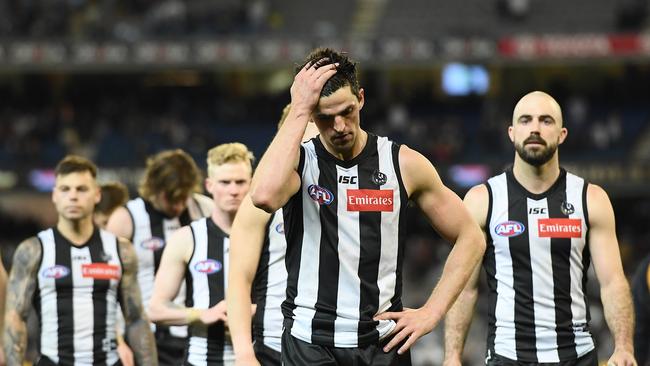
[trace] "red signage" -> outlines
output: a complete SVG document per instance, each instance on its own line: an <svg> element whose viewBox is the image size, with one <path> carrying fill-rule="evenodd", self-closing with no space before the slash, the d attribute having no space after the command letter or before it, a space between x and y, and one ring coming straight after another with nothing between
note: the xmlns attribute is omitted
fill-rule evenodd
<svg viewBox="0 0 650 366"><path fill-rule="evenodd" d="M116 265L112 265L104 263L93 263L89 264L82 264L82 277L87 278L91 278L101 280L118 280L121 278L121 274L120 267Z"/></svg>
<svg viewBox="0 0 650 366"><path fill-rule="evenodd" d="M538 227L539 237L558 238L580 238L582 235L582 219L558 218L549 218L547 219L538 219Z"/></svg>
<svg viewBox="0 0 650 366"><path fill-rule="evenodd" d="M393 190L354 189L347 189L347 211L376 211L393 212Z"/></svg>

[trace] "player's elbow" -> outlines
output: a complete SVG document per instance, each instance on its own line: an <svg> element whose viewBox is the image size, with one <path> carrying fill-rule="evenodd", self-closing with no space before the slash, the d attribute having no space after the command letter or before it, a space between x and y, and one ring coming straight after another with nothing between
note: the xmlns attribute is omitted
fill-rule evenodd
<svg viewBox="0 0 650 366"><path fill-rule="evenodd" d="M146 310L147 315L150 321L154 323L158 323L162 321L163 319L164 307L160 302L153 299L152 299Z"/></svg>
<svg viewBox="0 0 650 366"><path fill-rule="evenodd" d="M261 187L257 187L251 191L251 199L254 206L267 212L268 213L273 213L281 207L278 199L276 197L278 196L269 190Z"/></svg>

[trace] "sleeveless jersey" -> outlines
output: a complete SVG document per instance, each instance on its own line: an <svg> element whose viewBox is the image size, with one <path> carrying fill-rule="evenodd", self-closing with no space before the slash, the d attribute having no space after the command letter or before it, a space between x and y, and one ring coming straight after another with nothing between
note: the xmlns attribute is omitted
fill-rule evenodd
<svg viewBox="0 0 650 366"><path fill-rule="evenodd" d="M187 209L178 217L169 218L155 208L147 201L139 197L127 202L126 207L132 219L133 225L133 235L131 239L138 258L138 273L137 277L142 296L143 307L147 310L153 291L155 275L158 269L166 241L174 231L185 225L189 225L192 220ZM158 327L169 331L174 337L187 337L187 326L172 326L170 327ZM185 289L183 285L174 301L178 304L183 304L185 300ZM152 323L152 330L156 331L156 325Z"/></svg>
<svg viewBox="0 0 650 366"><path fill-rule="evenodd" d="M117 239L114 235L96 228L88 242L77 247L62 236L55 227L41 232L37 235L42 249L41 261L37 275L37 287L33 301L41 325L40 348L41 355L60 365L80 365L115 364L118 360L116 349L116 314L118 310L118 289L122 272Z"/></svg>
<svg viewBox="0 0 650 366"><path fill-rule="evenodd" d="M399 165L399 146L388 139L369 133L366 144L358 156L348 161L339 160L329 153L317 137L302 144L298 172L301 177L301 188L283 208L287 243L287 297L282 306L285 324L291 335L302 341L327 346L350 348L375 344L395 327L392 321L374 321L372 317L381 312L402 310L401 285L405 217L408 197L402 181Z"/></svg>
<svg viewBox="0 0 650 366"><path fill-rule="evenodd" d="M253 321L254 330L253 334L256 342L261 342L268 347L281 353L281 340L283 321L283 317L280 307L286 296L287 274L285 262L286 246L286 240L284 234L284 226L281 209L274 213L267 226L266 235L258 267L253 286L253 302L258 306Z"/></svg>
<svg viewBox="0 0 650 366"><path fill-rule="evenodd" d="M225 298L227 282L229 238L210 218L203 218L190 223L194 241L194 249L188 265L185 280L187 291L186 306L201 309L207 309L216 305ZM190 334L186 354L186 359L192 366L205 366L222 363L226 361L234 361L234 353L230 337L226 333L223 321L208 326L192 325L189 330Z"/></svg>
<svg viewBox="0 0 650 366"><path fill-rule="evenodd" d="M488 180L489 210L486 225L488 242L483 264L487 274L489 291L489 314L488 352L521 362L544 363L562 362L579 358L594 349L594 343L589 329L589 314L586 293L587 272L590 262L587 235L589 229L586 199L588 182L562 169L559 178L547 192L540 194L530 193L516 181L511 170Z"/></svg>

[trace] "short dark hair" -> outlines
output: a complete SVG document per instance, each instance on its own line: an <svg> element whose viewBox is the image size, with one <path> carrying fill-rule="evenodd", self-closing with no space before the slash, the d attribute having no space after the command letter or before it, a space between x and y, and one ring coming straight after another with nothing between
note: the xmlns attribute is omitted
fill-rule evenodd
<svg viewBox="0 0 650 366"><path fill-rule="evenodd" d="M202 176L193 158L187 153L180 149L162 151L147 159L146 168L145 172L138 189L140 195L147 200L153 200L160 192L171 202L175 202L181 199L185 199L192 193L199 192L201 188Z"/></svg>
<svg viewBox="0 0 650 366"><path fill-rule="evenodd" d="M95 207L95 212L104 214L108 216L118 207L122 206L128 201L129 195L127 187L122 182L108 182L100 185L101 193L101 199Z"/></svg>
<svg viewBox="0 0 650 366"><path fill-rule="evenodd" d="M360 88L356 70L357 63L349 59L345 53L339 52L329 48L317 48L310 53L301 65L296 68L296 74L309 63L315 63L322 59L326 58L325 64L338 63L337 71L325 84L321 92L320 97L325 97L334 93L338 90L349 85L353 94L359 99L360 97ZM322 66L317 64L317 67Z"/></svg>
<svg viewBox="0 0 650 366"><path fill-rule="evenodd" d="M76 155L68 155L61 160L57 165L55 169L55 176L59 176L66 175L71 173L84 172L88 171L95 179L97 175L97 168L95 164L87 158Z"/></svg>

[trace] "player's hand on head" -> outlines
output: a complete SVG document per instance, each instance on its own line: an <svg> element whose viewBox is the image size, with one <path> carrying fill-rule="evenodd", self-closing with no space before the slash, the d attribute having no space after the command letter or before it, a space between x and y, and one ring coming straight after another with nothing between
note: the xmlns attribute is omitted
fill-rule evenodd
<svg viewBox="0 0 650 366"><path fill-rule="evenodd" d="M637 366L637 363L631 350L615 348L614 352L609 359L606 366Z"/></svg>
<svg viewBox="0 0 650 366"><path fill-rule="evenodd" d="M392 338L388 344L384 347L384 352L388 352L395 347L401 344L398 353L401 354L405 353L419 338L428 333L436 326L440 319L433 316L429 310L424 308L414 309L405 308L402 312L385 312L374 317L374 320L392 320L397 323L392 333Z"/></svg>
<svg viewBox="0 0 650 366"><path fill-rule="evenodd" d="M202 323L208 325L213 324L219 321L227 322L226 301L222 300L214 306L206 310L202 311L199 318Z"/></svg>
<svg viewBox="0 0 650 366"><path fill-rule="evenodd" d="M307 63L296 75L290 90L291 94L291 105L293 110L311 113L317 105L324 85L337 71L337 65L330 63L328 58L324 58L315 62Z"/></svg>

